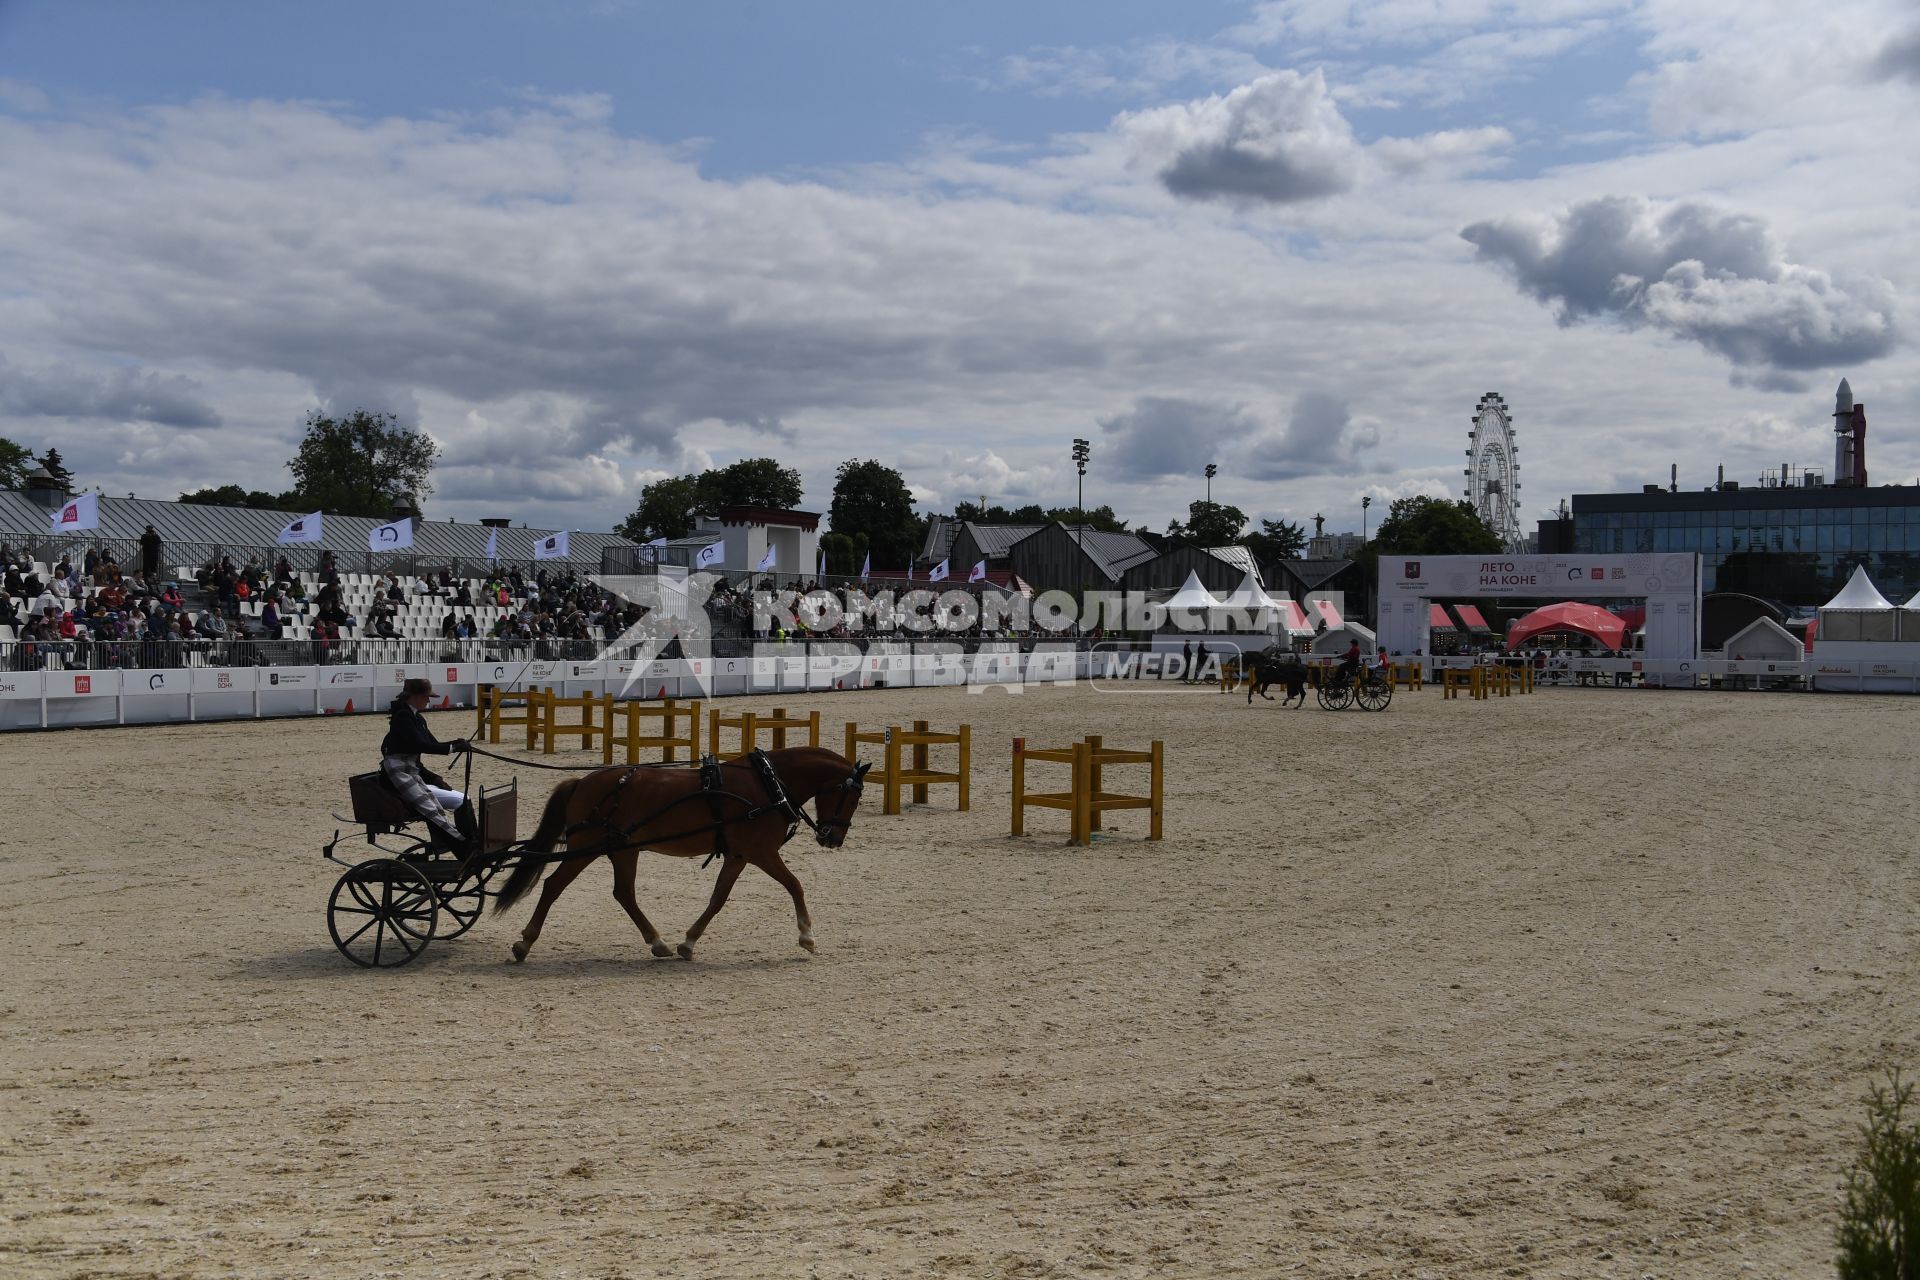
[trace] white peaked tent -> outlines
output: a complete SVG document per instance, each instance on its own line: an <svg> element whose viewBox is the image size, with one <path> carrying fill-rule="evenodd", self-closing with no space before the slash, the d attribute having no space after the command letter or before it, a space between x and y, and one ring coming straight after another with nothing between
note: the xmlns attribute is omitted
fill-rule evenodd
<svg viewBox="0 0 1920 1280"><path fill-rule="evenodd" d="M1801 639L1769 617L1761 616L1727 639L1723 652L1728 659L1795 661L1805 656L1804 645Z"/></svg>
<svg viewBox="0 0 1920 1280"><path fill-rule="evenodd" d="M1220 603L1229 610L1243 611L1249 616L1254 626L1262 630L1267 630L1280 620L1282 605L1265 592L1256 575L1249 570L1235 590Z"/></svg>
<svg viewBox="0 0 1920 1280"><path fill-rule="evenodd" d="M1163 607L1168 610L1218 609L1222 603L1209 593L1199 579L1196 572L1190 571L1185 581L1176 593L1165 602Z"/></svg>
<svg viewBox="0 0 1920 1280"><path fill-rule="evenodd" d="M1840 592L1819 610L1818 645L1825 646L1833 642L1859 642L1882 643L1894 641L1897 637L1898 610L1872 584L1863 566L1856 566L1852 575Z"/></svg>
<svg viewBox="0 0 1920 1280"><path fill-rule="evenodd" d="M1916 592L1916 594L1903 605L1903 609L1920 612L1920 592Z"/></svg>
<svg viewBox="0 0 1920 1280"><path fill-rule="evenodd" d="M1852 576L1840 592L1822 608L1822 612L1829 610L1862 611L1883 611L1895 608L1874 586L1866 573L1864 566L1856 566Z"/></svg>

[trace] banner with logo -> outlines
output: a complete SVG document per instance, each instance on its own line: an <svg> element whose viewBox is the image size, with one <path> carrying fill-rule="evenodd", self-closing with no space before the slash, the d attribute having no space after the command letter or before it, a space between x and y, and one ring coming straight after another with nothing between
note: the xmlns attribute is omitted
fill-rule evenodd
<svg viewBox="0 0 1920 1280"><path fill-rule="evenodd" d="M766 572L774 570L777 564L777 548L770 545L758 563L756 572Z"/></svg>
<svg viewBox="0 0 1920 1280"><path fill-rule="evenodd" d="M534 548L534 560L565 559L570 556L570 535L568 531L558 531L537 541Z"/></svg>
<svg viewBox="0 0 1920 1280"><path fill-rule="evenodd" d="M98 494L82 494L71 499L51 514L52 532L57 534L99 529Z"/></svg>
<svg viewBox="0 0 1920 1280"><path fill-rule="evenodd" d="M198 668L192 670L192 690L196 693L217 693L240 692L250 693L257 687L259 668L243 667L239 668Z"/></svg>
<svg viewBox="0 0 1920 1280"><path fill-rule="evenodd" d="M700 549L695 559L695 567L699 569L709 569L721 566L725 557L725 542L722 540L711 543Z"/></svg>
<svg viewBox="0 0 1920 1280"><path fill-rule="evenodd" d="M321 513L315 512L296 519L285 526L276 537L276 545L284 545L317 544L323 540L323 517Z"/></svg>
<svg viewBox="0 0 1920 1280"><path fill-rule="evenodd" d="M937 582L946 580L949 576L949 563L948 559L944 559L933 567L928 577L928 582Z"/></svg>
<svg viewBox="0 0 1920 1280"><path fill-rule="evenodd" d="M0 700L39 700L43 693L45 672L0 672Z"/></svg>
<svg viewBox="0 0 1920 1280"><path fill-rule="evenodd" d="M413 544L413 526L411 518L403 518L392 522L376 526L368 532L368 548L370 552L390 551L411 548Z"/></svg>

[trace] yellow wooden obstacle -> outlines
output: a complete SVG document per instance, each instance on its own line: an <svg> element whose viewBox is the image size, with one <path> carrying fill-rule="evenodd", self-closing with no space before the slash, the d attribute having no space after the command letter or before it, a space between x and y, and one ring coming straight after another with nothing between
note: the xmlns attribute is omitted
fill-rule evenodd
<svg viewBox="0 0 1920 1280"><path fill-rule="evenodd" d="M621 713L625 719L624 730L608 736L603 747L603 762L611 765L616 741L624 743L625 764L642 764L641 753L647 749L658 749L662 762L675 762L682 747L689 762L699 759L702 703L697 699L684 703L670 697L660 703L630 701L622 704ZM642 732L649 721L659 721L659 731L655 733ZM685 732L679 731L679 722L686 720Z"/></svg>
<svg viewBox="0 0 1920 1280"><path fill-rule="evenodd" d="M1489 696L1485 668L1476 665L1468 668L1443 668L1442 673L1443 699L1456 699L1464 689L1472 700L1484 700Z"/></svg>
<svg viewBox="0 0 1920 1280"><path fill-rule="evenodd" d="M902 813L901 792L911 786L913 804L927 804L929 785L956 785L958 810L970 809L970 778L971 772L970 725L960 724L955 732L930 732L927 720L914 721L912 729L903 731L897 725L861 733L855 723L845 724L845 757L852 762L859 744L871 744L883 747L883 763L880 775L884 816ZM954 771L935 771L930 764L930 747L948 745L957 746L957 763ZM911 762L903 767L902 752L911 747Z"/></svg>
<svg viewBox="0 0 1920 1280"><path fill-rule="evenodd" d="M1103 814L1109 810L1148 809L1150 817L1148 840L1162 839L1163 789L1163 743L1155 739L1146 751L1105 748L1100 735L1092 735L1066 748L1028 749L1023 738L1013 738L1012 777L1012 835L1024 835L1025 809L1030 806L1062 809L1070 813L1070 842L1090 846L1093 831L1101 830ZM1063 792L1027 792L1024 778L1028 760L1070 764L1071 768L1070 790ZM1105 791L1103 772L1105 766L1141 764L1150 765L1149 792L1145 797Z"/></svg>
<svg viewBox="0 0 1920 1280"><path fill-rule="evenodd" d="M784 708L776 708L770 713L743 712L738 714L726 714L716 707L709 712L708 750L718 758L724 760L736 759L749 754L759 746L759 738L762 733L770 734L772 749L782 749L788 745L787 736L789 730L802 729L807 731L807 745L819 746L819 714L816 710L803 717L790 717ZM723 745L723 731L730 729L737 733L738 750L727 750Z"/></svg>
<svg viewBox="0 0 1920 1280"><path fill-rule="evenodd" d="M1391 662L1389 682L1412 691L1418 691L1424 689L1423 666L1420 661Z"/></svg>
<svg viewBox="0 0 1920 1280"><path fill-rule="evenodd" d="M560 738L578 737L580 749L593 750L597 738L604 743L611 738L615 702L610 694L585 694L572 697L562 697L553 688L547 688L539 698L529 700L529 722L527 728L527 751L542 750L544 754L554 754ZM580 721L572 723L562 722L560 714L569 711L580 711Z"/></svg>
<svg viewBox="0 0 1920 1280"><path fill-rule="evenodd" d="M502 728L530 727L534 721L541 696L535 689L516 694L496 685L485 685L479 691L477 709L479 717L474 737L484 737L489 744L500 744Z"/></svg>

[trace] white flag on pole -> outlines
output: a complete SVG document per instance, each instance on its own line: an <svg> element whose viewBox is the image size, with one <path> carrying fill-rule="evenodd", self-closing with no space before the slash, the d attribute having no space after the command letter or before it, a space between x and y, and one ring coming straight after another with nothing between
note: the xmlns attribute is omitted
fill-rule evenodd
<svg viewBox="0 0 1920 1280"><path fill-rule="evenodd" d="M720 566L725 558L725 540L717 540L700 549L695 559L696 568L705 569Z"/></svg>
<svg viewBox="0 0 1920 1280"><path fill-rule="evenodd" d="M54 533L99 529L98 494L82 494L71 499L51 515L52 529Z"/></svg>
<svg viewBox="0 0 1920 1280"><path fill-rule="evenodd" d="M320 543L323 538L323 517L321 513L316 512L301 517L287 524L276 538L276 545L290 545Z"/></svg>
<svg viewBox="0 0 1920 1280"><path fill-rule="evenodd" d="M817 576L821 577L825 577L827 573L827 563L825 550L823 546L819 552L819 564Z"/></svg>
<svg viewBox="0 0 1920 1280"><path fill-rule="evenodd" d="M986 580L987 572L986 560L982 559L976 563L970 571L968 579L970 583Z"/></svg>
<svg viewBox="0 0 1920 1280"><path fill-rule="evenodd" d="M869 551L864 558L860 574L860 578L863 582L869 579L871 565L871 556Z"/></svg>
<svg viewBox="0 0 1920 1280"><path fill-rule="evenodd" d="M499 530L497 526L491 529L486 549L486 559L491 564L499 563L498 546L498 538Z"/></svg>
<svg viewBox="0 0 1920 1280"><path fill-rule="evenodd" d="M936 582L946 580L949 576L949 563L948 559L943 559L940 563L933 567L929 575L928 582Z"/></svg>
<svg viewBox="0 0 1920 1280"><path fill-rule="evenodd" d="M413 544L413 529L411 519L404 517L390 523L377 526L370 530L368 536L368 551L377 552L411 548Z"/></svg>
<svg viewBox="0 0 1920 1280"><path fill-rule="evenodd" d="M559 531L537 541L535 545L534 556L535 560L566 559L570 556L569 531Z"/></svg>
<svg viewBox="0 0 1920 1280"><path fill-rule="evenodd" d="M757 566L756 572L765 572L773 570L777 563L777 552L775 547L770 545L761 559Z"/></svg>

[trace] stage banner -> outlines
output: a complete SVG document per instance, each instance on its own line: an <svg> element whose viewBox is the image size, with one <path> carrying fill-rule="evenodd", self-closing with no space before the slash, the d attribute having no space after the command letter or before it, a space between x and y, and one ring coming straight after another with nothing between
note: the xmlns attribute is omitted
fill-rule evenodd
<svg viewBox="0 0 1920 1280"><path fill-rule="evenodd" d="M43 695L45 672L0 672L0 700L39 700Z"/></svg>
<svg viewBox="0 0 1920 1280"><path fill-rule="evenodd" d="M122 687L121 672L116 670L102 671L50 671L42 673L45 678L45 696L50 699L65 698L111 697L120 694Z"/></svg>
<svg viewBox="0 0 1920 1280"><path fill-rule="evenodd" d="M192 690L197 693L251 692L257 687L259 668L201 668L192 670ZM124 692L132 693L137 691L127 687Z"/></svg>

